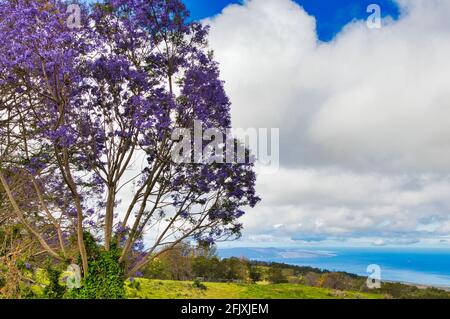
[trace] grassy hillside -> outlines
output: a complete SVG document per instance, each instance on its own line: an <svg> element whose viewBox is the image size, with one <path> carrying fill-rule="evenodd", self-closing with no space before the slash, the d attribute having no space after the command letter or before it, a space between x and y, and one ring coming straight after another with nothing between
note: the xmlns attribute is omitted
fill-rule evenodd
<svg viewBox="0 0 450 319"><path fill-rule="evenodd" d="M182 281L135 279L134 283L127 283L127 298L134 298L157 299L198 299L206 298L217 299L319 299L378 299L384 297L379 294L370 294L351 291L340 291L323 288L312 287L296 284L265 284L261 283L255 284L227 283L204 283L206 289L196 287L192 282Z"/></svg>

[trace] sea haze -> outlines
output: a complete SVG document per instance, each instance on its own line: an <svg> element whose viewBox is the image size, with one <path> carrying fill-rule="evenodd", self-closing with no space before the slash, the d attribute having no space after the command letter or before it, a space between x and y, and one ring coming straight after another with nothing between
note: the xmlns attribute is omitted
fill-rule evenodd
<svg viewBox="0 0 450 319"><path fill-rule="evenodd" d="M289 264L314 267L334 271L343 271L364 276L369 275L366 271L368 265L375 264L380 265L382 280L403 282L446 287L450 288L450 249L402 248L315 248L225 248L217 250L221 258L233 257L244 257L253 260L279 262Z"/></svg>

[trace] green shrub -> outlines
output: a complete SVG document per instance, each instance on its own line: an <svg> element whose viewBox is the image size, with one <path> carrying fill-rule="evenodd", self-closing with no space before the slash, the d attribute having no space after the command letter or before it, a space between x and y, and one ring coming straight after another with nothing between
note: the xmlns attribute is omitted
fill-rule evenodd
<svg viewBox="0 0 450 319"><path fill-rule="evenodd" d="M21 285L20 290L20 298L23 299L33 299L37 297L38 297L34 291L32 289L30 285Z"/></svg>
<svg viewBox="0 0 450 319"><path fill-rule="evenodd" d="M116 249L99 253L96 258L89 261L89 268L87 276L82 281L82 285L80 289L73 289L71 293L67 296L70 298L93 299L119 299L124 298L125 293L124 278L123 270L118 261L120 255Z"/></svg>
<svg viewBox="0 0 450 319"><path fill-rule="evenodd" d="M125 282L123 266L119 262L120 254L120 250L113 245L109 251L107 251L99 247L99 246L91 234L85 234L85 241L88 258L88 274L83 278L80 289L73 289L65 296L68 298L93 299L120 299L125 297Z"/></svg>
<svg viewBox="0 0 450 319"><path fill-rule="evenodd" d="M257 266L251 265L249 263L249 276L252 283L255 283L261 280L262 279L262 275L260 270L259 270Z"/></svg>
<svg viewBox="0 0 450 319"><path fill-rule="evenodd" d="M63 298L63 297L66 292L66 287L62 286L59 281L61 273L61 271L52 267L53 266L47 266L46 269L46 273L48 277L49 283L49 284L45 287L43 292L45 297L51 299L59 299Z"/></svg>
<svg viewBox="0 0 450 319"><path fill-rule="evenodd" d="M135 289L139 291L141 287L140 282L134 279L135 278L130 278L129 280L128 287L133 288L131 289Z"/></svg>
<svg viewBox="0 0 450 319"><path fill-rule="evenodd" d="M199 279L195 279L192 285L194 286L192 287L202 290L207 290L206 284L205 286Z"/></svg>
<svg viewBox="0 0 450 319"><path fill-rule="evenodd" d="M287 283L288 281L286 277L283 273L283 269L280 267L275 265L270 268L268 272L269 280L270 282L274 284L283 283Z"/></svg>

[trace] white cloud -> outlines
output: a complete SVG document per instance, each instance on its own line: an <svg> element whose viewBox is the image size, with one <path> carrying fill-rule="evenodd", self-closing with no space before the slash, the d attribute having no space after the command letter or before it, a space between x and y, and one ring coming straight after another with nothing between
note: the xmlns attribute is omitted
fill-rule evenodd
<svg viewBox="0 0 450 319"><path fill-rule="evenodd" d="M417 239L404 238L399 238L397 239L386 240L382 239L377 239L373 241L373 245L376 246L398 245L408 245L415 244L419 242Z"/></svg>
<svg viewBox="0 0 450 319"><path fill-rule="evenodd" d="M235 127L279 127L281 142L280 160L283 167L277 175L259 177L258 187L264 202L245 217L246 235L267 235L292 238L310 234L328 236L394 236L429 237L444 235L450 220L450 93L448 77L450 73L450 2L445 0L399 0L402 12L399 21L385 21L382 29L368 29L364 21L351 22L331 43L319 42L315 31L315 20L291 0L251 0L242 5L231 5L207 24L212 25L210 43L220 64L227 91L233 103L232 114ZM416 241L407 239L404 243Z"/></svg>

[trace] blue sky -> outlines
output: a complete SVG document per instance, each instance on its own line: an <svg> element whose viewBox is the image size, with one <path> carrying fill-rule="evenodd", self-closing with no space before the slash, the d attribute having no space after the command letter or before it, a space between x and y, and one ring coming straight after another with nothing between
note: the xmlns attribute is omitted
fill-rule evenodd
<svg viewBox="0 0 450 319"><path fill-rule="evenodd" d="M346 24L355 19L365 19L368 15L365 8L370 4L375 2L372 0L341 0L337 1L333 0L294 0L304 8L307 13L314 16L317 22L317 30L318 38L323 41L330 41ZM238 4L243 2L240 0L184 0L184 2L191 13L191 18L197 20L213 16L220 13L226 6L233 3ZM391 0L379 0L376 2L381 8L383 17L389 16L395 19L399 18L399 9L395 2Z"/></svg>

